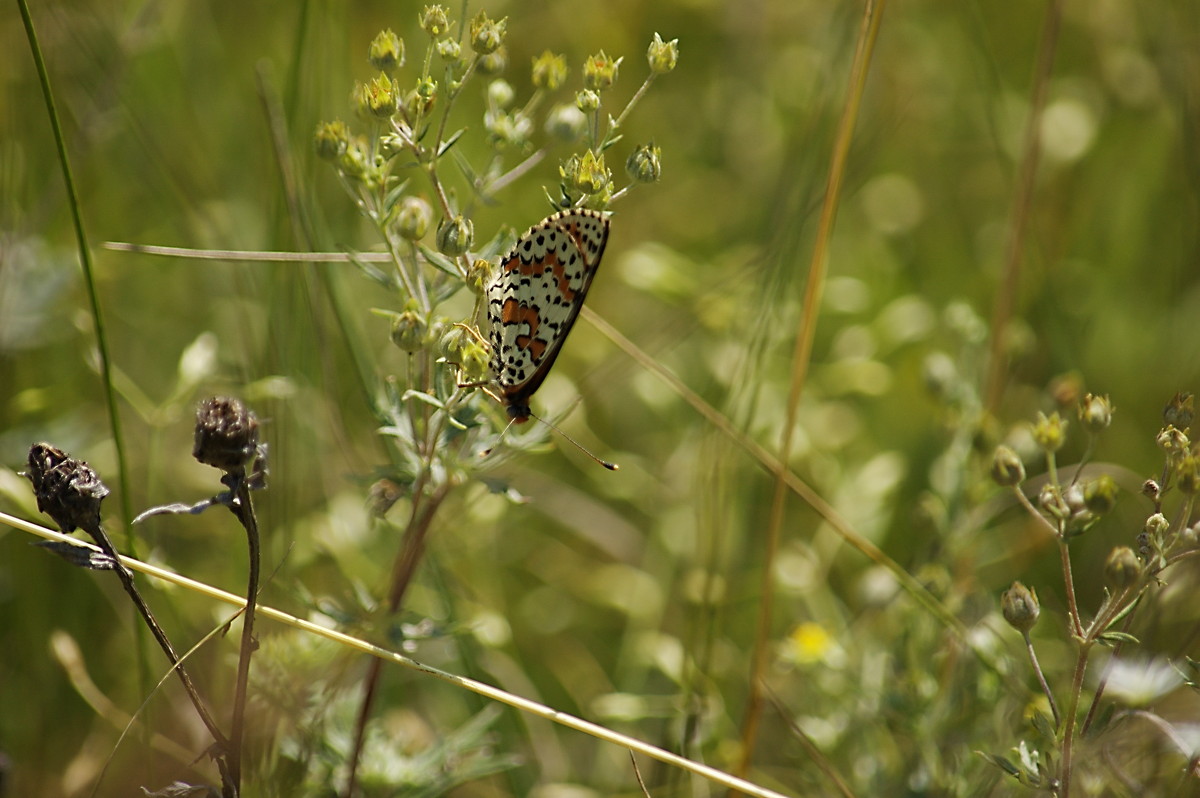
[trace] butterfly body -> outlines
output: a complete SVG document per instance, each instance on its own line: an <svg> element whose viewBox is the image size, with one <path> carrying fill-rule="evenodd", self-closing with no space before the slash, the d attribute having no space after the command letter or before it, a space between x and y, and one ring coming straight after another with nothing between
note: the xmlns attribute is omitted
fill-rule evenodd
<svg viewBox="0 0 1200 798"><path fill-rule="evenodd" d="M581 309L606 246L610 221L599 211L572 209L557 212L530 229L501 261L499 271L486 290L492 368L510 419L521 424L530 416L529 398L542 385Z"/></svg>

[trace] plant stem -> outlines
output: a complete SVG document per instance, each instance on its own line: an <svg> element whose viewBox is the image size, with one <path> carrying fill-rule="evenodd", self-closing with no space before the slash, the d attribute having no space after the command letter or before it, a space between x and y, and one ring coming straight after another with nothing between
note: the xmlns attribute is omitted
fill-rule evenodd
<svg viewBox="0 0 1200 798"><path fill-rule="evenodd" d="M215 742L216 752L214 757L222 774L227 798L237 794L228 792L232 786L225 758L229 750L229 741L221 731L200 696L181 660L147 604L134 584L132 572L122 564L120 556L102 527L98 525L93 529L84 529L104 553L113 560L115 571L125 591L129 595L140 615L172 665L197 713Z"/></svg>
<svg viewBox="0 0 1200 798"><path fill-rule="evenodd" d="M1048 531L1057 536L1058 532L1057 528L1043 515L1037 509L1029 500L1019 486L1013 486L1012 490L1018 501L1029 513L1033 518L1046 527Z"/></svg>
<svg viewBox="0 0 1200 798"><path fill-rule="evenodd" d="M541 148L533 153L524 160L505 173L501 175L484 187L488 194L492 195L504 189L510 184L527 173L545 157L547 152L545 148Z"/></svg>
<svg viewBox="0 0 1200 798"><path fill-rule="evenodd" d="M1059 538L1060 557L1062 564L1063 575L1068 604L1068 609L1072 627L1072 633L1081 639L1085 635L1079 615L1074 585L1068 543L1060 533Z"/></svg>
<svg viewBox="0 0 1200 798"><path fill-rule="evenodd" d="M1061 725L1061 717L1054 697L1045 678L1030 637L1027 631L1022 633L1026 644L1028 654L1034 671L1043 692L1046 696L1050 705L1056 729Z"/></svg>
<svg viewBox="0 0 1200 798"><path fill-rule="evenodd" d="M260 571L260 536L247 482L244 474L237 474L236 505L230 507L246 530L248 546L248 581L236 681L230 740L229 768L234 785L240 795L242 753L244 738L244 723L250 661L255 647L253 636Z"/></svg>
<svg viewBox="0 0 1200 798"><path fill-rule="evenodd" d="M1002 398L1008 361L1004 350L1007 330L1014 313L1020 286L1021 267L1041 150L1040 129L1054 60L1064 1L1053 0L1045 6L1045 16L1032 85L1029 113L1026 122L1022 157L1010 220L1003 275L996 297L992 317L988 375L985 390L985 410L994 413Z"/></svg>
<svg viewBox="0 0 1200 798"><path fill-rule="evenodd" d="M764 548L760 583L762 592L757 617L748 686L749 694L741 725L741 751L735 773L743 778L747 774L753 757L759 722L762 711L773 618L774 576L788 488L787 476L799 403L805 386L829 259L829 247L854 130L885 6L887 0L869 0L864 6L848 87L831 155L824 200L810 263L802 308L802 321L796 335L791 360L791 379L776 469L774 489Z"/></svg>
<svg viewBox="0 0 1200 798"><path fill-rule="evenodd" d="M398 610L424 551L426 537L435 514L453 486L448 483L436 488L423 502L419 501L420 493L414 490L414 499L403 547L394 564L391 589L388 602L389 614L393 614ZM348 773L344 798L353 798L357 785L357 771L365 741L365 731L376 696L383 663L383 659L373 658L364 682L363 693L356 724L355 741L348 767Z"/></svg>
<svg viewBox="0 0 1200 798"><path fill-rule="evenodd" d="M1062 755L1060 789L1058 798L1069 798L1072 767L1072 758L1076 724L1075 719L1082 688L1091 643L1087 641L1080 641L1075 670L1072 681L1069 704L1065 719L1062 749Z"/></svg>
<svg viewBox="0 0 1200 798"><path fill-rule="evenodd" d="M1124 644L1124 640L1118 640L1112 651L1108 664L1105 668L1100 679L1087 714L1081 728L1081 733L1086 734L1090 728L1098 709L1105 690L1111 669L1111 664L1120 654ZM1124 620L1122 631L1127 633L1132 623L1132 611ZM1096 627L1101 630L1105 627Z"/></svg>
<svg viewBox="0 0 1200 798"><path fill-rule="evenodd" d="M646 93L656 77L656 73L651 72L636 92L616 119L609 132L618 130L626 118L636 105Z"/></svg>

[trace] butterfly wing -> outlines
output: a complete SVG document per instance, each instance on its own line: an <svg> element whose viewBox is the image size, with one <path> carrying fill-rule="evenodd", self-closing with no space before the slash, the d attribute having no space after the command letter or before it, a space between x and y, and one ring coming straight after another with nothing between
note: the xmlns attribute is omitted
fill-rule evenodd
<svg viewBox="0 0 1200 798"><path fill-rule="evenodd" d="M520 423L529 417L528 400L544 381L577 317L592 283L607 242L610 221L602 214L593 210L573 209L556 213L530 229L501 261L499 272L487 289L492 366L511 418Z"/></svg>

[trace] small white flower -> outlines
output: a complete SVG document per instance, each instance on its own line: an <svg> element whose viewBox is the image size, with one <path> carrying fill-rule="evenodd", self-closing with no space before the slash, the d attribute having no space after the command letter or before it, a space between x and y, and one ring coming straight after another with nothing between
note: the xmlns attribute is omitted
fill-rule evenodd
<svg viewBox="0 0 1200 798"><path fill-rule="evenodd" d="M1107 694L1129 706L1138 707L1145 706L1171 692L1183 683L1182 677L1172 665L1164 660L1132 659L1134 660L1112 660L1108 670Z"/></svg>

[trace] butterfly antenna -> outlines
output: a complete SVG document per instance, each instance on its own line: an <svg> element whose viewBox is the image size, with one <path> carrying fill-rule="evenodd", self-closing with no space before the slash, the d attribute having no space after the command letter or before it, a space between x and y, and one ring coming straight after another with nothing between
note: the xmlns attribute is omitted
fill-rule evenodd
<svg viewBox="0 0 1200 798"><path fill-rule="evenodd" d="M581 451L598 464L611 471L615 471L619 470L619 465L601 459L549 421L530 413L532 417L545 424Z"/></svg>
<svg viewBox="0 0 1200 798"><path fill-rule="evenodd" d="M508 423L498 436L494 445L480 452L480 457L485 457L489 456L496 446L500 444L505 436L516 420L511 418Z"/></svg>

